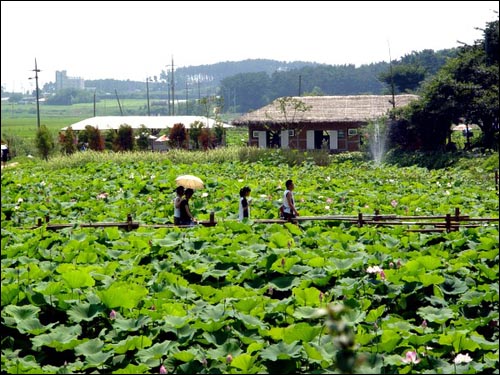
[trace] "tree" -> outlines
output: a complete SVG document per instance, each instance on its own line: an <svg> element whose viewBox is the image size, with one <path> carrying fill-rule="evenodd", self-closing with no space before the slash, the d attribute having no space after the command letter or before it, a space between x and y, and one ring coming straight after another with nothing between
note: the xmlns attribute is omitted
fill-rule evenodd
<svg viewBox="0 0 500 375"><path fill-rule="evenodd" d="M413 92L417 90L420 84L426 77L426 72L424 68L420 66L416 65L397 65L393 67L392 72L384 72L379 75L379 79L383 82L390 86L393 82L396 89L394 94L402 93Z"/></svg>
<svg viewBox="0 0 500 375"><path fill-rule="evenodd" d="M204 150L206 150L215 146L216 138L213 132L210 128L204 127L203 127L200 132L199 137L198 135L199 142Z"/></svg>
<svg viewBox="0 0 500 375"><path fill-rule="evenodd" d="M86 136L88 142L88 146L91 150L98 151L103 151L105 147L104 142L104 140L99 129L95 127L88 125L85 128Z"/></svg>
<svg viewBox="0 0 500 375"><path fill-rule="evenodd" d="M198 149L200 148L199 139L200 136L204 127L204 123L200 121L196 121L191 124L189 131L189 138L192 140L194 149Z"/></svg>
<svg viewBox="0 0 500 375"><path fill-rule="evenodd" d="M43 159L47 161L50 153L51 153L55 146L54 140L49 130L45 125L41 125L38 129L36 135L35 141L37 150Z"/></svg>
<svg viewBox="0 0 500 375"><path fill-rule="evenodd" d="M176 123L170 130L169 135L170 141L170 145L175 148L186 148L188 144L188 136L187 131L183 123Z"/></svg>
<svg viewBox="0 0 500 375"><path fill-rule="evenodd" d="M150 135L150 131L143 125L141 125L141 127L139 131L139 135L136 143L139 150L140 150L144 151L149 149L150 145L149 137Z"/></svg>
<svg viewBox="0 0 500 375"><path fill-rule="evenodd" d="M133 130L131 126L126 124L122 124L118 130L116 139L115 140L115 151L133 151L135 143L134 134Z"/></svg>
<svg viewBox="0 0 500 375"><path fill-rule="evenodd" d="M59 144L60 142L61 147L61 151L63 154L70 155L76 152L76 136L72 128L71 127L67 127L66 131L64 133L60 133Z"/></svg>
<svg viewBox="0 0 500 375"><path fill-rule="evenodd" d="M421 147L426 150L438 150L444 147L451 131L451 125L459 123L459 119L463 119L467 123L473 123L478 125L482 132L481 145L488 148L498 149L499 131L499 69L498 56L493 56L494 51L498 51L498 31L498 20L488 23L484 33L486 39L478 41L472 46L468 45L460 47L457 57L449 59L436 75L423 84L419 103L412 105L403 120L414 125Z"/></svg>

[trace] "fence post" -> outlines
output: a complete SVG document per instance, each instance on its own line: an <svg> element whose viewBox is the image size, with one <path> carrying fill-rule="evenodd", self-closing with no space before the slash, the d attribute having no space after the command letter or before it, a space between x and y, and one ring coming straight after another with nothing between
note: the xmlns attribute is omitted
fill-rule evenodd
<svg viewBox="0 0 500 375"><path fill-rule="evenodd" d="M460 220L460 210L457 206L457 208L455 208L455 221L459 222Z"/></svg>
<svg viewBox="0 0 500 375"><path fill-rule="evenodd" d="M47 215L45 217L45 223L49 223L50 217L51 216Z"/></svg>
<svg viewBox="0 0 500 375"><path fill-rule="evenodd" d="M211 212L210 213L210 224L213 225L215 224L214 213L214 211L213 211Z"/></svg>
<svg viewBox="0 0 500 375"><path fill-rule="evenodd" d="M127 214L127 229L129 232L132 228L132 216L129 212L129 214Z"/></svg>
<svg viewBox="0 0 500 375"><path fill-rule="evenodd" d="M379 211L380 213L379 209L376 209L374 212L374 221L376 221L380 220Z"/></svg>
<svg viewBox="0 0 500 375"><path fill-rule="evenodd" d="M39 228L42 224L42 220L43 219L39 218L37 220L37 225Z"/></svg>
<svg viewBox="0 0 500 375"><path fill-rule="evenodd" d="M363 216L361 212L359 212L358 215L358 227L362 227L363 225Z"/></svg>
<svg viewBox="0 0 500 375"><path fill-rule="evenodd" d="M449 232L451 231L451 216L450 214L446 214L446 231Z"/></svg>
<svg viewBox="0 0 500 375"><path fill-rule="evenodd" d="M499 171L497 168L495 171L495 187L498 194L499 191Z"/></svg>

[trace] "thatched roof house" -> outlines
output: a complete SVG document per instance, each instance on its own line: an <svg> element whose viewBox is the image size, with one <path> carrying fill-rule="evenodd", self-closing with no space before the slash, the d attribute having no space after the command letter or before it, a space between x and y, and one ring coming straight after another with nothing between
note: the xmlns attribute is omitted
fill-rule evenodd
<svg viewBox="0 0 500 375"><path fill-rule="evenodd" d="M249 127L249 145L261 147L275 147L304 149L311 149L328 148L331 152L352 151L359 150L360 143L359 128L368 124L368 122L387 115L388 111L393 108L391 95L356 95L352 96L318 96L279 98L269 105L248 113L232 121L232 125ZM410 101L418 99L417 95L395 95L395 107L406 106Z"/></svg>

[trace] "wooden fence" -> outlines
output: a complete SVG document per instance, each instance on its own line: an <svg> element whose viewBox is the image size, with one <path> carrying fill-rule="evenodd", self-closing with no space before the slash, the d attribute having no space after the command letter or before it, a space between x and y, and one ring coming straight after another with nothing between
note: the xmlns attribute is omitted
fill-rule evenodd
<svg viewBox="0 0 500 375"><path fill-rule="evenodd" d="M356 216L342 215L310 216L299 216L291 220L277 219L252 219L252 223L264 223L264 224L292 222L296 224L305 221L328 221L343 222L355 224L360 228L366 225L387 226L392 226L401 225L408 226L408 231L417 232L445 232L455 231L462 227L468 228L488 225L495 222L497 226L500 218L472 218L467 215L461 215L459 208L456 208L454 214L450 214L433 216L413 216L381 215L377 210L373 215L360 213ZM179 227L183 228L191 226L181 225L177 226L173 224L146 224L132 221L132 214L128 214L125 222L107 222L85 223L49 223L50 218L47 214L44 224L42 219L38 219L37 225L31 229L39 228L45 224L47 229L52 230L57 230L72 227L118 227L128 231L138 229L139 227L160 228ZM213 211L208 221L199 221L198 224L209 227L217 225Z"/></svg>

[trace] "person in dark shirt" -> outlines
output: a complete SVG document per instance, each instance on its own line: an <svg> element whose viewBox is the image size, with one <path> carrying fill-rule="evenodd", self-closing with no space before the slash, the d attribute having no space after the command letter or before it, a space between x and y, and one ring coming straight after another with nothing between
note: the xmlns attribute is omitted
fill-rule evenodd
<svg viewBox="0 0 500 375"><path fill-rule="evenodd" d="M251 190L250 187L246 186L240 189L239 214L239 220L241 221L245 218L250 218L249 202L248 198L250 194Z"/></svg>
<svg viewBox="0 0 500 375"><path fill-rule="evenodd" d="M190 210L189 203L189 199L193 196L194 192L194 190L190 188L186 188L184 193L184 197L181 202L180 205L180 225L194 225L197 221L194 217Z"/></svg>

